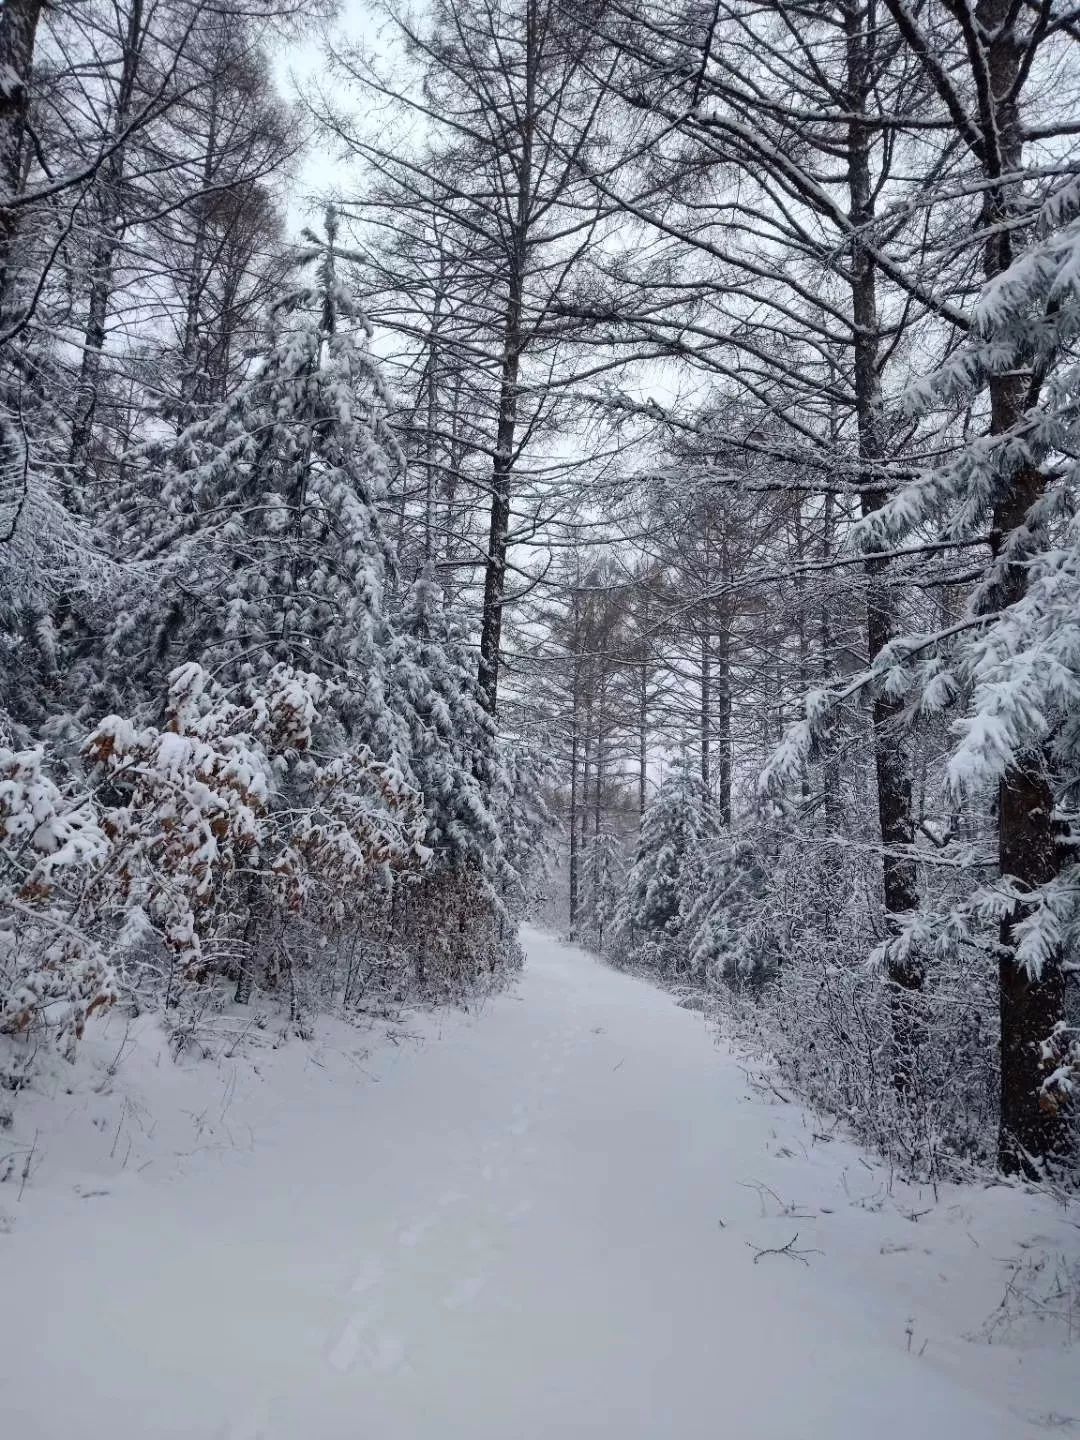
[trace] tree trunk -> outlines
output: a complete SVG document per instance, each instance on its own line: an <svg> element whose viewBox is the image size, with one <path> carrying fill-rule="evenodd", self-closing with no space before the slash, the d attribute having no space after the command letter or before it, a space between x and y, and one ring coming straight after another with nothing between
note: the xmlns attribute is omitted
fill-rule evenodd
<svg viewBox="0 0 1080 1440"><path fill-rule="evenodd" d="M700 773L702 786L705 793L710 793L711 785L710 748L712 716L712 680L710 639L707 626L703 626L700 638L700 702L699 719L700 741Z"/></svg>
<svg viewBox="0 0 1080 1440"><path fill-rule="evenodd" d="M585 706L582 747L582 781L580 815L580 853L584 855L587 840L590 803L590 775L592 760L592 708L591 703Z"/></svg>
<svg viewBox="0 0 1080 1440"><path fill-rule="evenodd" d="M122 209L126 162L125 145L119 142L106 163L98 196L99 232L95 240L91 266L87 316L65 483L65 498L70 507L81 508L95 414L99 394L108 310L112 298L115 255L123 229ZM114 139L120 137L130 121L143 39L143 0L131 0L123 47L123 60L111 133Z"/></svg>
<svg viewBox="0 0 1080 1440"><path fill-rule="evenodd" d="M826 829L830 838L840 834L845 823L840 791L840 766L835 747L830 745L825 752L823 766L824 806ZM820 646L819 667L820 683L826 686L831 672L833 641L830 613L831 604L836 602L830 596L822 600L819 619L819 642ZM828 492L823 499L822 536L820 560L826 564L833 559L834 539L833 496ZM832 427L831 438L834 443L838 440L837 427Z"/></svg>
<svg viewBox="0 0 1080 1440"><path fill-rule="evenodd" d="M29 99L29 85L38 22L42 8L42 0L5 0L0 9L0 72L5 78L0 88L0 257L0 322L7 323L11 318L8 292L10 287L9 262L14 245L18 219L17 211L5 202L16 197L22 189L24 135Z"/></svg>
<svg viewBox="0 0 1080 1440"><path fill-rule="evenodd" d="M1032 975L1016 961L1017 926L1026 914L1020 905L1003 920L1000 929L999 986L1001 1036L1000 1165L1008 1173L1038 1174L1037 1160L1063 1157L1069 1135L1064 1102L1041 1091L1052 1065L1044 1059L1043 1045L1065 1014L1065 974L1058 955L1046 964L1039 975ZM1042 773L1039 756L1029 756L1009 772L999 787L999 858L1001 872L1028 889L1048 883L1059 872L1066 855L1052 815L1054 796Z"/></svg>
<svg viewBox="0 0 1080 1440"><path fill-rule="evenodd" d="M496 442L492 473L491 507L480 645L479 684L486 708L492 715L496 714L501 650L502 613L504 604L511 487L518 412L520 362L525 343L522 303L528 255L528 235L533 187L532 159L537 53L536 17L531 4L527 7L526 74L523 113L520 123L521 151L517 158L516 199L508 279Z"/></svg>
<svg viewBox="0 0 1080 1440"><path fill-rule="evenodd" d="M602 810L604 775L604 762L605 758L601 731L598 729L595 768L594 799L593 834L594 840L598 838L601 832L602 824ZM602 719L603 712L601 708L600 714Z"/></svg>
<svg viewBox="0 0 1080 1440"><path fill-rule="evenodd" d="M512 291L507 321L501 383L496 448L492 471L490 523L486 562L478 680L486 708L492 714L496 713L501 649L502 612L504 603L510 507L511 480L517 416L521 301L520 288Z"/></svg>
<svg viewBox="0 0 1080 1440"><path fill-rule="evenodd" d="M648 672L643 659L638 672L639 678L637 716L637 746L638 812L639 830L647 803L648 731Z"/></svg>
<svg viewBox="0 0 1080 1440"><path fill-rule="evenodd" d="M919 897L915 864L909 853L914 841L910 763L902 732L903 704L880 692L874 698L872 713L879 827L883 851L883 900L887 927L893 932L899 917L917 908ZM864 516L879 508L886 496L875 486L877 462L882 458L881 397L878 355L880 329L874 260L857 238L852 241L851 278L854 372L859 453L863 476L861 509ZM870 164L871 132L865 117L873 85L872 48L875 42L866 8L855 3L844 10L851 119L848 128L848 178L851 225L856 237L871 225L874 215L874 193ZM880 583L887 561L870 559L867 565L867 650L871 663L894 636L894 615L887 588ZM911 1003L898 994L896 1016L897 1081L906 1083L914 1038L909 1019ZM889 964L888 979L899 991L918 991L925 974L920 959L913 957Z"/></svg>
<svg viewBox="0 0 1080 1440"><path fill-rule="evenodd" d="M569 821L569 927L571 938L575 935L579 908L580 886L580 857L578 843L578 767L580 743L579 738L579 682L580 660L575 657L572 700L571 756L570 761L571 779Z"/></svg>
<svg viewBox="0 0 1080 1440"><path fill-rule="evenodd" d="M713 652L713 659L716 673L715 736L714 746L717 763L716 791L717 813L721 826L730 827L732 820L732 755L731 720L730 637L726 626L718 632Z"/></svg>
<svg viewBox="0 0 1080 1440"><path fill-rule="evenodd" d="M177 422L179 431L193 418L194 408L200 397L200 373L203 368L200 329L201 303L206 282L203 272L208 222L205 204L199 204L195 220L191 264L189 269L185 310L185 327L182 351L181 406ZM208 193L213 181L218 160L217 147L219 92L221 77L215 75L209 99L209 113L206 148L202 170L203 185Z"/></svg>
<svg viewBox="0 0 1080 1440"><path fill-rule="evenodd" d="M999 1161L1006 1173L1036 1173L1039 1161L1062 1156L1070 1141L1066 1106L1042 1093L1048 1067L1041 1048L1064 1016L1065 979L1061 952L1049 957L1038 975L1028 973L1016 960L1018 928L1028 909L1021 904L1002 920L1000 932L1001 1099ZM986 57L990 94L984 131L987 178L985 272L990 281L1012 264L1019 192L1016 180L1023 158L1022 129L1015 92L1024 46L1012 0L979 0L974 21L989 40ZM1047 884L1060 872L1066 856L1044 754L1019 754L998 788L999 863L1002 876L1015 879L1025 891ZM1009 491L993 509L993 546L996 559L1005 540L1027 524L1032 508L1044 494L1044 477L1036 467L1026 466L1013 477ZM1011 372L990 378L991 435L1008 434L1021 420L1030 402L1027 376ZM1000 584L989 603L996 609L1013 605L1023 597L1027 584L1025 555L1017 551L1003 568Z"/></svg>

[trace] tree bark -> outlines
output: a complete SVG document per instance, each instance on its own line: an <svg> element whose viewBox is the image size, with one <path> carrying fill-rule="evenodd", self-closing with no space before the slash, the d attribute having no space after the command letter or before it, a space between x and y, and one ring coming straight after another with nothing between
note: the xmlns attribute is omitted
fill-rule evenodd
<svg viewBox="0 0 1080 1440"><path fill-rule="evenodd" d="M496 445L492 469L490 525L486 563L478 680L486 708L493 716L497 709L503 608L505 593L511 488L518 413L520 364L525 345L522 307L528 254L528 234L531 215L533 178L532 161L537 55L536 17L533 4L528 3L526 18L526 79L516 172L516 205L510 247Z"/></svg>
<svg viewBox="0 0 1080 1440"><path fill-rule="evenodd" d="M0 257L0 323L10 320L10 263L18 222L17 212L7 203L21 192L23 172L23 145L29 98L29 84L39 18L43 7L42 0L5 0L0 9L0 74L6 78L0 88Z"/></svg>
<svg viewBox="0 0 1080 1440"><path fill-rule="evenodd" d="M571 938L575 935L580 902L580 859L578 843L578 756L579 744L575 707L571 744L571 766L569 824L569 927Z"/></svg>
<svg viewBox="0 0 1080 1440"><path fill-rule="evenodd" d="M732 745L731 728L732 706L730 668L730 636L725 626L717 634L713 655L716 674L715 687L716 692L714 742L714 748L717 764L716 789L717 815L722 826L730 827L732 820Z"/></svg>
<svg viewBox="0 0 1080 1440"><path fill-rule="evenodd" d="M867 7L854 3L844 9L850 114L847 139L850 212L853 234L850 281L854 327L853 360L859 455L863 476L861 510L864 517L881 506L885 494L876 487L876 465L882 459L881 412L882 401L878 357L880 329L874 259L857 238L874 220L874 193L870 160L872 135L866 117L873 84L873 36ZM874 697L872 715L879 829L883 851L882 890L886 924L893 931L899 917L917 908L919 899L916 866L909 853L914 843L911 770L902 732L903 704L880 692ZM879 582L887 561L870 558L867 565L867 650L871 663L895 636L894 616L887 589ZM895 1044L898 1054L897 1080L904 1084L914 1037L907 1016L911 1003L897 995ZM901 991L918 991L924 980L922 961L914 957L889 964L888 979Z"/></svg>
<svg viewBox="0 0 1080 1440"><path fill-rule="evenodd" d="M1065 982L1062 954L1053 954L1037 976L1024 969L1016 959L1018 928L1027 911L1020 903L1001 922L999 969L1001 1042L1001 1098L999 1161L1007 1173L1036 1173L1039 1162L1061 1156L1068 1145L1069 1129L1065 1106L1041 1091L1048 1068L1041 1049L1064 1014ZM1024 46L1012 0L978 0L974 22L987 40L986 57L990 94L984 102L984 166L987 171L985 277L991 281L1013 262L1018 192L1016 177L1023 161L1022 131L1016 89ZM1045 755L1038 752L1019 755L1000 783L998 797L998 846L1000 871L1028 891L1049 883L1061 870L1066 857ZM1027 465L1014 476L1008 492L993 509L993 547L996 560L1006 539L1023 528L1046 485L1039 469ZM1020 422L1030 401L1028 377L1014 372L993 376L989 382L992 435L1007 434ZM1014 604L1023 597L1027 585L1026 556L1017 551L1003 568L1000 583L990 602L995 609Z"/></svg>
<svg viewBox="0 0 1080 1440"><path fill-rule="evenodd" d="M106 164L98 196L99 226L91 263L87 318L64 489L68 506L80 509L99 393L109 305L112 299L115 256L123 230L122 197L126 166L125 146L119 143ZM131 0L123 44L123 58L112 127L113 136L121 136L130 119L143 43L143 0Z"/></svg>

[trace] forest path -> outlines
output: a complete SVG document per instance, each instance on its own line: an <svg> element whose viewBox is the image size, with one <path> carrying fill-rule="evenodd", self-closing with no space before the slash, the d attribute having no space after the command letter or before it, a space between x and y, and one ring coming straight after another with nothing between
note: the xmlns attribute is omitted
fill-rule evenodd
<svg viewBox="0 0 1080 1440"><path fill-rule="evenodd" d="M799 1107L750 1089L741 1068L700 1019L662 992L530 929L523 977L476 1015L433 1018L366 1057L291 1044L233 1075L230 1092L197 1117L205 1145L115 1176L99 1189L42 1182L36 1214L1 1240L5 1298L0 1334L5 1431L24 1440L179 1440L531 1440L610 1436L612 1440L937 1440L1019 1440L1080 1414L1075 1358L1051 1347L1016 1350L966 1338L1002 1295L1001 1260L1016 1251L1016 1227L1057 1223L1016 1191L959 1191L923 1216L933 1197L895 1185L844 1139L822 1137ZM163 1085L193 1071L157 1066Z"/></svg>

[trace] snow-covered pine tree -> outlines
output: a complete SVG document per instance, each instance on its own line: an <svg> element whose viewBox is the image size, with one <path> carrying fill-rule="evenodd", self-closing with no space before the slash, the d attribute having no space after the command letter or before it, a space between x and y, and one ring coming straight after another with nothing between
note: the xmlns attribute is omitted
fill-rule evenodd
<svg viewBox="0 0 1080 1440"><path fill-rule="evenodd" d="M997 812L999 876L945 916L918 916L894 945L912 946L928 931L940 953L980 924L996 931L1001 1029L1001 1117L999 1157L1004 1169L1034 1173L1077 1147L1075 1089L1080 1073L1080 1028L1067 996L1080 934L1080 868L1075 859L1080 820L1080 525L1077 518L1080 391L1076 344L1080 338L1080 181L1073 176L1045 198L1024 246L1010 206L998 219L1012 261L990 277L976 306L969 341L911 399L913 409L966 404L981 393L989 397L990 431L962 446L951 460L926 472L887 506L879 528L863 531L871 543L879 534L892 543L937 520L947 541L963 541L990 530L990 556L955 633L907 638L887 658L887 682L900 692L911 683L928 711L962 703L944 781L953 795L992 798Z"/></svg>
<svg viewBox="0 0 1080 1440"><path fill-rule="evenodd" d="M494 722L483 704L465 632L445 604L431 564L421 568L390 625L388 656L389 701L405 732L404 751L409 773L423 799L431 863L403 889L395 913L397 926L414 956L418 983L426 989L455 994L483 968L498 968L501 907L497 887L501 849L496 807L504 781L497 753Z"/></svg>
<svg viewBox="0 0 1080 1440"><path fill-rule="evenodd" d="M555 786L556 767L552 756L531 735L501 736L500 745L500 769L495 805L495 811L500 840L500 891L510 914L518 919L536 902L538 885L547 869L556 822L547 800Z"/></svg>
<svg viewBox="0 0 1080 1440"><path fill-rule="evenodd" d="M717 830L712 798L703 785L693 757L685 756L676 761L643 814L634 860L627 882L621 919L633 946L646 961L662 968L681 967L685 961L684 921L695 896L689 892L690 871L701 848L710 844Z"/></svg>
<svg viewBox="0 0 1080 1440"><path fill-rule="evenodd" d="M70 616L73 607L116 585L116 569L101 552L93 528L66 505L61 477L67 430L57 399L64 391L64 378L56 357L56 343L47 326L13 321L0 348L0 708L28 739L55 708L67 658L60 609ZM0 279L0 290L12 306L25 279L20 259Z"/></svg>
<svg viewBox="0 0 1080 1440"><path fill-rule="evenodd" d="M913 412L952 407L962 413L1005 386L1013 394L1008 406L992 408L991 425L920 474L855 529L855 540L869 550L893 548L932 536L941 547L987 542L987 555L962 617L946 627L901 637L885 648L871 667L843 685L808 696L805 719L793 726L763 777L766 788L794 778L825 733L834 707L865 689L884 688L906 699L910 713L954 714L941 788L956 802L976 800L997 811L999 873L939 910L923 905L877 953L885 963L915 951L952 963L980 953L993 955L999 969L1002 1063L1000 1160L1005 1169L1035 1172L1074 1146L1079 1038L1067 995L1080 936L1080 868L1075 861L1080 805L1080 527L1077 517L1080 387L1075 351L1080 333L1080 181L1072 179L1043 202L1026 247L983 288L966 343L908 397ZM939 846L937 856L971 878L969 847L950 841Z"/></svg>
<svg viewBox="0 0 1080 1440"><path fill-rule="evenodd" d="M753 840L726 834L714 848L699 850L700 890L687 914L685 927L691 972L698 981L710 985L725 983L735 985L760 984L769 974L776 960L768 943L764 913L768 898L766 875Z"/></svg>
<svg viewBox="0 0 1080 1440"><path fill-rule="evenodd" d="M242 681L284 664L316 674L332 684L325 714L336 716L344 736L368 745L382 761L400 756L403 738L387 700L384 593L394 560L380 524L379 507L397 451L384 419L386 391L368 344L369 326L338 272L337 219L331 207L323 239L309 233L297 267L315 271L311 283L297 283L272 311L268 351L233 396L172 440L149 447L113 522L118 549L137 558L166 557L169 573L151 614L138 604L122 611L115 631L112 661L151 674L197 658L219 678Z"/></svg>
<svg viewBox="0 0 1080 1440"><path fill-rule="evenodd" d="M493 808L499 777L494 722L483 706L465 633L446 607L431 565L423 567L406 594L400 612L393 618L388 652L389 698L405 729L408 763L413 780L423 797L428 820L427 843L433 853L433 868L491 869L498 853L498 835Z"/></svg>
<svg viewBox="0 0 1080 1440"><path fill-rule="evenodd" d="M582 860L582 893L578 927L584 940L602 954L613 942L622 894L626 881L626 867L623 849L617 836L607 831L602 831L587 844Z"/></svg>

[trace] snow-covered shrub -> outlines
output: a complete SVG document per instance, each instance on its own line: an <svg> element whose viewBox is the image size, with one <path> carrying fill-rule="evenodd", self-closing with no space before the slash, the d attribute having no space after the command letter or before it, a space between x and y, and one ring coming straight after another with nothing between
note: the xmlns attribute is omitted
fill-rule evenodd
<svg viewBox="0 0 1080 1440"><path fill-rule="evenodd" d="M419 877L401 888L394 932L415 964L412 979L419 994L428 1000L459 1003L475 992L498 987L507 973L521 965L521 953L515 935L516 928L491 882L478 871L443 869Z"/></svg>
<svg viewBox="0 0 1080 1440"><path fill-rule="evenodd" d="M356 747L320 762L309 753L327 685L316 677L281 666L227 694L197 665L187 664L171 673L163 723L138 727L115 715L102 720L86 741L83 752L98 790L102 829L110 844L109 862L89 892L102 920L137 912L156 934L171 960L165 1006L175 1003L183 987L239 974L238 998L247 999L255 982L273 988L285 975L296 984L295 968L323 964L329 941L340 938L366 900L386 895L397 872L426 865L430 853L424 844L427 822L421 798L396 767L377 761L366 747Z"/></svg>
<svg viewBox="0 0 1080 1440"><path fill-rule="evenodd" d="M84 743L84 754L102 799L102 827L110 839L112 861L98 881L97 907L110 914L135 906L149 919L186 977L202 974L210 963L213 938L228 924L234 906L232 888L245 861L258 851L272 778L269 755L256 730L296 724L292 707L281 717L271 696L246 709L224 698L201 667L193 664L178 667L171 676L162 726L139 726L116 714L103 718Z"/></svg>
<svg viewBox="0 0 1080 1440"><path fill-rule="evenodd" d="M396 873L422 868L432 857L425 840L429 823L421 795L394 766L378 762L366 747L359 747L310 770L301 793L304 801L294 812L273 819L277 849L268 852L269 867L276 879L284 883L287 908L296 914L315 903L328 924L345 922L357 893L377 872L387 887Z"/></svg>
<svg viewBox="0 0 1080 1440"><path fill-rule="evenodd" d="M973 948L929 968L921 992L904 996L912 1054L905 1059L906 1085L897 1085L894 1036L898 992L881 967L868 961L868 938L879 924L875 911L873 855L868 850L831 844L816 846L789 832L771 837L763 887L746 916L761 952L774 958L764 977L751 987L722 984L713 989L714 1002L771 1055L785 1084L826 1112L842 1117L852 1131L912 1174L931 1179L971 1164L985 1165L994 1154L997 1095L997 968L989 936L982 951Z"/></svg>
<svg viewBox="0 0 1080 1440"><path fill-rule="evenodd" d="M116 975L108 959L85 925L84 889L90 877L104 865L110 853L109 841L89 797L75 790L64 793L46 771L44 750L40 746L23 752L0 748L0 1031L11 1034L42 1027L69 1059L90 1015L112 1004L118 996Z"/></svg>

